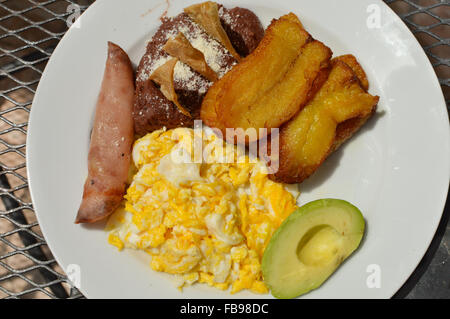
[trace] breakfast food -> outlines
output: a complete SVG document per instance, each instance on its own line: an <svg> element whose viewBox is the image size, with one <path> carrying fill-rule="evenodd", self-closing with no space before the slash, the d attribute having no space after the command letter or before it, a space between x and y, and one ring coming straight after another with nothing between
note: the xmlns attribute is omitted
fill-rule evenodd
<svg viewBox="0 0 450 319"><path fill-rule="evenodd" d="M296 211L297 185L316 171L325 159L360 128L375 111L379 98L368 93L369 82L363 68L351 53L333 58L331 49L311 36L295 14L290 13L273 20L265 32L255 14L244 8L229 9L210 1L186 7L183 13L171 18L162 17L162 24L149 42L137 69L134 89L131 62L123 51L111 43L102 88L98 102L89 155L89 175L85 185L83 199L76 222L94 222L112 214L107 221L108 241L119 249L130 248L151 254L151 269L172 274L179 288L200 282L233 293L246 289L256 293L272 292L277 298L291 298L319 287L359 245L364 231L364 220L358 209L345 201L328 199L309 203ZM200 118L210 127L191 129L195 121ZM256 129L256 135L248 135L246 129ZM229 129L235 129L231 139L227 134ZM267 155L260 151L267 147ZM133 145L133 127L136 140ZM127 179L131 184L125 190Z"/></svg>
<svg viewBox="0 0 450 319"><path fill-rule="evenodd" d="M241 63L237 65L209 90L202 104L201 117L209 125L216 125L220 128L257 128L276 128L287 121L300 110L307 101L313 87L321 86L319 82L315 84L316 78L320 79L324 77L318 75L322 72L328 73L329 61L332 54L331 50L320 42L312 39L295 15L291 13L273 21L266 31L265 35L257 49L246 59Z"/></svg>
<svg viewBox="0 0 450 319"><path fill-rule="evenodd" d="M174 87L174 71L175 67L178 62L178 58L172 58L162 65L155 70L151 75L149 79L159 85L160 90L163 95L177 107L179 112L180 112L187 117L191 117L189 111L184 108L180 103Z"/></svg>
<svg viewBox="0 0 450 319"><path fill-rule="evenodd" d="M361 84L366 85L367 81L364 72L353 56L338 57L332 60L332 69L328 78L314 97L303 110L287 123L281 127L279 141L279 170L270 177L274 180L289 183L299 183L308 177L322 164L325 159L366 122L375 110L379 98L368 93ZM343 61L349 61L353 68Z"/></svg>
<svg viewBox="0 0 450 319"><path fill-rule="evenodd" d="M209 1L198 4L195 4L185 8L184 11L193 21L201 26L206 32L208 34L213 37L216 41L220 42L237 61L240 61L241 58L234 48L228 36L221 23L219 15L219 8L217 3Z"/></svg>
<svg viewBox="0 0 450 319"><path fill-rule="evenodd" d="M358 79L360 83L362 88L366 91L368 91L369 87L369 83L366 75L365 72L362 67L357 60L352 54L348 54L344 55L341 55L334 59L345 63L346 64L350 67Z"/></svg>
<svg viewBox="0 0 450 319"><path fill-rule="evenodd" d="M346 201L334 199L324 199L311 202L301 207L287 218L274 234L264 253L262 267L265 281L270 288L273 295L278 298L292 298L308 292L319 287L359 245L363 236L365 225L364 219L359 209Z"/></svg>
<svg viewBox="0 0 450 319"><path fill-rule="evenodd" d="M233 144L244 140L247 144L258 142L268 147L270 156L263 159L279 169L270 174L271 179L285 183L300 183L313 174L326 158L359 129L375 111L379 98L368 93L368 80L363 69L354 56L349 54L335 58L330 62L332 51L319 41L312 39L296 16L291 13L271 22L258 48L212 86L203 100L200 115L205 123L222 131L222 136ZM271 128L279 128L279 144L272 145L267 137ZM226 131L230 128L236 129L230 137ZM255 129L253 134L248 133L248 129Z"/></svg>
<svg viewBox="0 0 450 319"><path fill-rule="evenodd" d="M216 73L210 68L205 59L204 55L201 51L194 48L184 35L183 33L178 33L178 35L174 38L169 39L162 49L172 56L178 58L182 62L186 64L212 82L217 81L218 77Z"/></svg>
<svg viewBox="0 0 450 319"><path fill-rule="evenodd" d="M184 36L192 46L203 54L209 68L220 78L232 68L238 61L237 56L244 57L254 50L264 35L264 30L259 20L254 13L247 9L237 7L232 9L228 9L212 2L208 2L187 8L188 14L184 12L174 17L164 18L161 25L147 45L146 51L139 64L137 70L135 100L133 115L136 135L141 136L160 128L192 127L194 119L200 119L200 109L201 103L207 91L213 82L195 67L192 63L186 64L180 56L174 53L173 47L167 51L167 42ZM179 60L174 67L174 79L173 83L180 105L189 112L190 117L178 107L160 91L153 81L148 81L152 74L157 68L172 58L176 56ZM220 20L220 26L216 24L214 30L222 28L236 52L231 52L217 39L218 35L207 33L214 31L204 29L201 24L205 18L205 13L216 13ZM208 20L216 21L217 17ZM211 76L211 71L205 70ZM196 18L197 24L191 17Z"/></svg>
<svg viewBox="0 0 450 319"><path fill-rule="evenodd" d="M134 85L134 78L132 66L127 54L118 46L108 41L108 53L101 90L98 98L88 157L88 175L84 187L83 198L76 219L76 223L94 222L102 219L114 212L121 202L125 191L130 163L131 149L134 135L132 114Z"/></svg>
<svg viewBox="0 0 450 319"><path fill-rule="evenodd" d="M133 162L137 169L126 195L124 207L111 216L108 222L109 242L121 249L125 247L143 250L152 255L151 266L154 270L177 275L179 287L197 282L223 289L231 288L232 293L245 289L260 293L266 293L267 289L263 281L260 263L265 248L273 233L285 218L296 209L296 194L292 195L283 185L269 180L264 163L258 160L250 161L244 150L225 143L210 130L193 130L186 127L169 130L157 130L137 140L133 148ZM193 157L194 133L204 144L204 163L196 163ZM234 154L235 160L223 164L224 154Z"/></svg>

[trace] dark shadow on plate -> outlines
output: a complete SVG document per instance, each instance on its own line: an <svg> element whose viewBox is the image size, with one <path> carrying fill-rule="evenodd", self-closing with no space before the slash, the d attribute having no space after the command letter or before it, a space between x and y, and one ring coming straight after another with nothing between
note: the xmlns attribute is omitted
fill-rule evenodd
<svg viewBox="0 0 450 319"><path fill-rule="evenodd" d="M439 247L445 233L450 217L450 193L448 193L444 211L439 224L436 232L425 254L414 271L400 289L393 295L392 299L402 299L406 297L412 290L416 285L429 267L429 266Z"/></svg>
<svg viewBox="0 0 450 319"><path fill-rule="evenodd" d="M86 229L93 230L99 230L104 231L108 217L104 220L93 223L88 223L80 224L80 227L82 227Z"/></svg>
<svg viewBox="0 0 450 319"><path fill-rule="evenodd" d="M374 114L363 126L360 130L359 130L351 137L349 141L343 143L343 145L337 149L334 153L330 155L311 177L304 181L300 186L300 191L306 193L311 191L321 185L327 180L328 180L340 163L340 161L344 153L347 143L351 143L352 139L368 131L373 129L376 123L379 119L385 115L385 111L379 111Z"/></svg>

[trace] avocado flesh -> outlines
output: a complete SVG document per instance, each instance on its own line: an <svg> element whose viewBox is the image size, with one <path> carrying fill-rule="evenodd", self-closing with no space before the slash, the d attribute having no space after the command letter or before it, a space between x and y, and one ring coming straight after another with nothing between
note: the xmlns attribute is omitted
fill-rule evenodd
<svg viewBox="0 0 450 319"><path fill-rule="evenodd" d="M319 287L338 267L359 245L363 235L365 225L363 217L359 209L346 201L334 199L324 199L311 202L301 207L286 219L274 234L265 250L262 262L262 269L265 282L270 287L272 295L278 298L293 298L308 292Z"/></svg>

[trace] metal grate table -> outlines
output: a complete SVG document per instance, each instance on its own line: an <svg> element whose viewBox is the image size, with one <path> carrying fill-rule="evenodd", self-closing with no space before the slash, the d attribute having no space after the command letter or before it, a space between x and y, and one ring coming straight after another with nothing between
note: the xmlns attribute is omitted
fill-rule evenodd
<svg viewBox="0 0 450 319"><path fill-rule="evenodd" d="M48 248L36 220L28 189L25 158L26 148L26 137L28 117L37 85L50 55L67 29L67 20L71 20L75 11L83 12L94 0L0 0L0 196L0 298L78 298L83 297L76 289L72 288L63 270L59 267ZM429 0L386 0L385 2L397 13L413 32L425 50L435 70L441 84L449 108L450 96L450 8L449 1ZM449 269L448 258L449 233L447 223L448 213L441 223L439 233L434 242L435 247L421 263L422 270L415 273L406 285L406 292L396 294L400 297L450 297L448 278Z"/></svg>

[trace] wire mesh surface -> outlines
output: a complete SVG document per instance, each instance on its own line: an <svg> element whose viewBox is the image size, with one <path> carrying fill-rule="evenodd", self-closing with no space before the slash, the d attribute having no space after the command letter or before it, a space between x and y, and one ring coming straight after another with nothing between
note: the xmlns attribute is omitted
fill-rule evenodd
<svg viewBox="0 0 450 319"><path fill-rule="evenodd" d="M28 188L25 159L27 122L35 90L50 55L67 29L67 21L74 12L70 10L76 4L83 12L94 0L77 1L61 0L0 0L0 184L0 298L78 298L82 296L76 289L72 288L66 276L52 256L42 235L33 210ZM397 13L413 32L425 50L435 70L441 84L448 107L450 96L450 26L449 22L450 10L448 1L427 0L404 1L400 0L388 1L386 3Z"/></svg>

